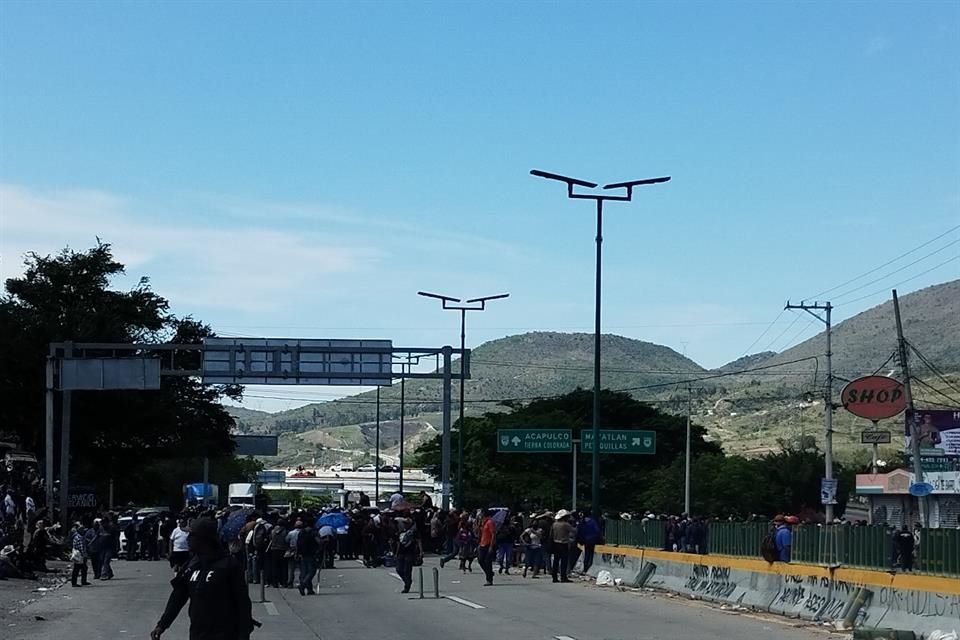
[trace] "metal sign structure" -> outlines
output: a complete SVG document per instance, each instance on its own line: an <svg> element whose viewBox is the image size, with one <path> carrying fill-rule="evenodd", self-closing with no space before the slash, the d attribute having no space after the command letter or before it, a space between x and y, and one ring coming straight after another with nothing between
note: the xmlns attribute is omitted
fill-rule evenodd
<svg viewBox="0 0 960 640"><path fill-rule="evenodd" d="M861 432L861 444L890 444L892 441L892 435L890 431L886 430L868 430Z"/></svg>
<svg viewBox="0 0 960 640"><path fill-rule="evenodd" d="M233 435L232 438L235 443L234 455L243 456L274 456L278 455L278 436L274 435Z"/></svg>
<svg viewBox="0 0 960 640"><path fill-rule="evenodd" d="M259 338L205 338L203 343L202 362L202 379L205 384L245 384L369 386L390 386L393 376L393 346L390 340L267 339Z"/></svg>
<svg viewBox="0 0 960 640"><path fill-rule="evenodd" d="M879 420L895 416L906 409L906 396L903 384L898 380L884 376L872 375L854 380L846 385L841 393L842 404L846 410L857 416L871 420Z"/></svg>
<svg viewBox="0 0 960 640"><path fill-rule="evenodd" d="M264 484L283 484L286 479L286 472L281 470L282 471L260 471L256 473L257 482Z"/></svg>
<svg viewBox="0 0 960 640"><path fill-rule="evenodd" d="M656 450L656 432L645 430L599 430L600 453L628 454L654 454ZM585 429L580 433L581 449L584 453L592 452L594 448L593 435L591 430Z"/></svg>
<svg viewBox="0 0 960 640"><path fill-rule="evenodd" d="M523 429L500 429L497 433L497 451L501 453L570 453L573 449L572 429L538 428L525 428Z"/></svg>
<svg viewBox="0 0 960 640"><path fill-rule="evenodd" d="M198 377L207 383L345 385L386 386L392 382L394 357L404 358L408 362L433 357L438 365L431 371L402 371L405 379L434 379L442 381L441 481L442 485L442 509L450 507L450 468L452 381L470 377L470 350L449 347L394 347L389 339L375 341L247 338L225 339L207 339L208 344L90 343L52 342L46 362L45 427L45 469L47 505L54 505L55 434L57 429L56 394L62 394L59 473L61 495L69 495L71 408L72 393L79 390L140 389L159 388L151 382L133 386L123 378L108 383L112 372L159 367L159 376ZM101 365L100 378L86 376L97 384L82 384L84 376L71 378L71 372ZM68 525L69 500L60 500L60 521ZM459 356L460 366L455 374L452 365L453 355ZM103 365L64 363L103 360ZM118 369L106 362L130 361L134 364L120 364Z"/></svg>
<svg viewBox="0 0 960 640"><path fill-rule="evenodd" d="M160 390L160 360L156 358L76 358L62 361L60 369L60 387L64 390Z"/></svg>

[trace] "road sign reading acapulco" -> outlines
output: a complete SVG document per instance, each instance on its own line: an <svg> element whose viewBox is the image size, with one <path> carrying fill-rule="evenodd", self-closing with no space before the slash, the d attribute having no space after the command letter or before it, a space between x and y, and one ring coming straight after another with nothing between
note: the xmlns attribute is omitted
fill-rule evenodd
<svg viewBox="0 0 960 640"><path fill-rule="evenodd" d="M647 454L654 454L656 450L656 432L643 430L599 430L600 453ZM593 452L593 432L586 429L581 432L581 449L584 453Z"/></svg>
<svg viewBox="0 0 960 640"><path fill-rule="evenodd" d="M847 410L855 415L874 421L895 416L903 411L906 407L906 399L903 384L895 379L883 376L865 376L851 382L844 387L841 396L843 405Z"/></svg>
<svg viewBox="0 0 960 640"><path fill-rule="evenodd" d="M572 451L572 433L570 429L534 428L527 429L502 429L497 432L497 451L507 453L511 452L524 453L534 452L551 453L563 453Z"/></svg>

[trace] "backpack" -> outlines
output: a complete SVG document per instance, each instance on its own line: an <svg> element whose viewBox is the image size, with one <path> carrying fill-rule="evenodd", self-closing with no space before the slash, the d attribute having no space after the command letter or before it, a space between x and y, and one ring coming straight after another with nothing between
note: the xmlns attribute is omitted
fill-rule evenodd
<svg viewBox="0 0 960 640"><path fill-rule="evenodd" d="M761 542L761 547L760 551L761 555L767 562L772 563L776 561L779 557L776 546L775 539L775 533L772 531L767 533Z"/></svg>
<svg viewBox="0 0 960 640"><path fill-rule="evenodd" d="M266 551L269 541L268 532L264 524L257 524L253 531L253 547L255 551L260 552Z"/></svg>
<svg viewBox="0 0 960 640"><path fill-rule="evenodd" d="M409 548L414 543L415 537L415 531L413 527L411 527L399 535L399 543L401 547L405 548Z"/></svg>

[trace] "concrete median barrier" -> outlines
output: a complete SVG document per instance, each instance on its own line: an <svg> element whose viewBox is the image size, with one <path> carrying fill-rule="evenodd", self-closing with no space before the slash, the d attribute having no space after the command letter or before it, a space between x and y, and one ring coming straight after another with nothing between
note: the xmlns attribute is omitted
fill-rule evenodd
<svg viewBox="0 0 960 640"><path fill-rule="evenodd" d="M921 637L933 631L960 629L960 579L785 563L773 563L745 558L677 553L654 550L605 546L597 548L596 560L589 573L594 577L599 570L608 570L626 586L636 586L647 564L656 565L645 585L708 601L822 623L830 623L839 628L913 630Z"/></svg>

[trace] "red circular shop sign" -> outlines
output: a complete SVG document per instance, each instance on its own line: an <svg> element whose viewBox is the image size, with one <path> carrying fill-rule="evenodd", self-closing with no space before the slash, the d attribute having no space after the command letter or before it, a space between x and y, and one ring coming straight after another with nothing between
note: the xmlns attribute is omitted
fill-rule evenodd
<svg viewBox="0 0 960 640"><path fill-rule="evenodd" d="M841 394L843 406L853 414L870 420L878 420L892 417L902 412L906 406L906 399L903 384L895 379L883 376L865 376L849 383L845 386Z"/></svg>

